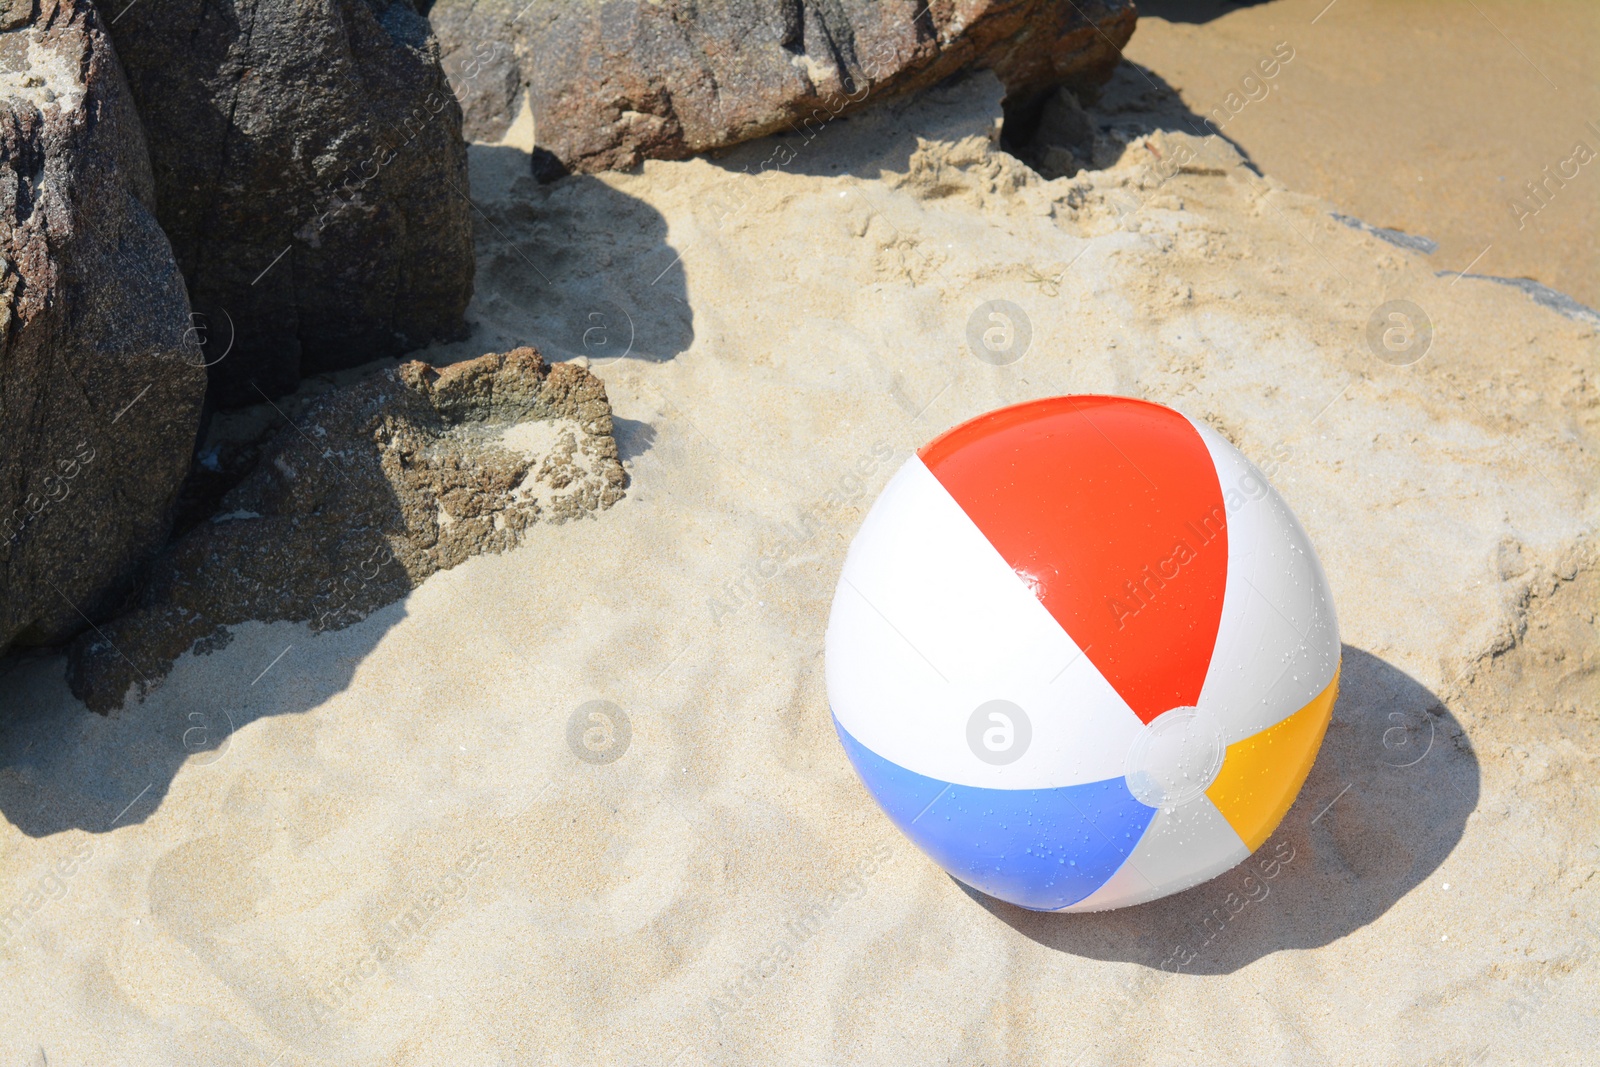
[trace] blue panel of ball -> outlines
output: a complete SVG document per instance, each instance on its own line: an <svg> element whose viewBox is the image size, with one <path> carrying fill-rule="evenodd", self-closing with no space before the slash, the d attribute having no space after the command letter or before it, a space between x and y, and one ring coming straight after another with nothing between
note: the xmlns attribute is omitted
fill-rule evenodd
<svg viewBox="0 0 1600 1067"><path fill-rule="evenodd" d="M1008 790L962 786L927 777L885 760L857 742L834 718L834 724L845 749L867 789L901 831L954 877L979 891L1036 910L1057 910L1084 899L1105 883L1128 858L1156 811L1134 799L1122 777L1066 787Z"/></svg>

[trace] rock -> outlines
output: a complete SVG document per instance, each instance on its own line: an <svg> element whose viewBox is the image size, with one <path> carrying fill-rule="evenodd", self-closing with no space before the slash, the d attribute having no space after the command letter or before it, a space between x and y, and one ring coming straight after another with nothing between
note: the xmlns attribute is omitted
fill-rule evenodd
<svg viewBox="0 0 1600 1067"><path fill-rule="evenodd" d="M205 383L197 349L185 344L191 316L180 273L154 214L154 191L143 135L114 52L95 8L86 0L7 0L0 8L0 416L0 646L62 642L125 598L140 565L167 537L171 507L192 455Z"/></svg>
<svg viewBox="0 0 1600 1067"><path fill-rule="evenodd" d="M1022 154L1046 177L1069 177L1092 163L1095 131L1093 122L1071 90L1062 87L1045 99L1032 139L1031 150Z"/></svg>
<svg viewBox="0 0 1600 1067"><path fill-rule="evenodd" d="M24 25L32 19L34 12L34 0L0 0L0 31L8 31Z"/></svg>
<svg viewBox="0 0 1600 1067"><path fill-rule="evenodd" d="M298 4L283 0L243 0L218 5L197 0L141 0L117 18L112 32L148 133L161 223L169 236L203 326L214 399L226 407L292 391L302 374L345 368L461 333L474 271L461 110L447 87L429 24L406 0L337 0L324 4Z"/></svg>
<svg viewBox="0 0 1600 1067"><path fill-rule="evenodd" d="M225 627L249 621L309 621L315 630L343 628L404 595L432 574L477 554L510 549L535 522L563 522L610 506L622 497L626 479L612 434L611 411L602 381L573 362L548 366L533 348L522 348L436 369L416 360L370 375L349 388L328 391L266 446L254 471L224 498L220 512L176 541L156 562L137 609L74 643L68 660L72 692L102 714L120 705L131 687L147 692L184 651L211 651L230 642Z"/></svg>
<svg viewBox="0 0 1600 1067"><path fill-rule="evenodd" d="M463 126L469 137L497 140L512 123L517 100L523 88L522 65L517 59L515 11L509 6L490 10L455 4L433 8L429 15L440 41L442 65L463 112Z"/></svg>
<svg viewBox="0 0 1600 1067"><path fill-rule="evenodd" d="M1006 86L1008 106L1032 110L1045 93L1063 83L1089 93L1109 76L1136 23L1131 0L982 0L934 5L906 0L740 0L712 5L685 0L574 4L564 0L442 0L430 10L453 84L468 106L470 138L498 140L514 118L518 94L526 86L540 146L568 171L632 167L644 158L676 159L789 129L808 132L876 97L924 88L966 68L992 68Z"/></svg>

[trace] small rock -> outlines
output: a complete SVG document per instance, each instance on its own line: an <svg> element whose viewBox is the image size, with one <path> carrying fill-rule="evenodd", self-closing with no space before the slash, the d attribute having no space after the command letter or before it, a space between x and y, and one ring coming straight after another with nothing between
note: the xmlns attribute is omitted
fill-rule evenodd
<svg viewBox="0 0 1600 1067"><path fill-rule="evenodd" d="M0 31L7 31L15 29L33 20L36 4L35 0L0 0Z"/></svg>
<svg viewBox="0 0 1600 1067"><path fill-rule="evenodd" d="M70 648L68 678L74 694L103 714L121 705L132 686L142 694L185 652L221 647L226 627L249 621L309 621L316 630L342 628L408 593L430 575L480 553L509 550L537 522L563 522L609 507L622 497L628 479L618 459L606 389L597 377L570 363L548 366L532 347L438 368L413 360L326 394L269 442L255 470L221 500L217 522L199 523L158 557L135 609Z"/></svg>
<svg viewBox="0 0 1600 1067"><path fill-rule="evenodd" d="M1033 137L1033 151L1040 160L1048 160L1053 153L1064 152L1082 168L1093 156L1095 130L1092 120L1069 89L1062 87L1047 98L1040 113L1039 121ZM1062 171L1062 176L1071 176L1075 171Z"/></svg>

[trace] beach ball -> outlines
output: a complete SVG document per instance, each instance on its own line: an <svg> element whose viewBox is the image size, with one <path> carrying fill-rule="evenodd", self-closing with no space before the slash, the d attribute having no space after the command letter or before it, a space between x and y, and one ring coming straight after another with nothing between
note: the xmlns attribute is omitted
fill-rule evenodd
<svg viewBox="0 0 1600 1067"><path fill-rule="evenodd" d="M1193 886L1239 864L1266 841L1292 804L1316 757L1335 701L1341 648L1327 581L1303 527L1259 470L1233 445L1204 423L1157 404L1109 395L1041 399L991 412L951 429L921 449L889 480L850 546L832 605L825 641L826 688L837 734L867 791L903 833L955 879L985 894L1036 911L1094 911L1146 902Z"/></svg>

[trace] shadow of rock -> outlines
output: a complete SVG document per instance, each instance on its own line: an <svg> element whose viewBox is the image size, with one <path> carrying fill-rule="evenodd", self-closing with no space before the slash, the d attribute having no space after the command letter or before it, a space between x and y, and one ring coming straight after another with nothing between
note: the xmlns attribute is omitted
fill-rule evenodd
<svg viewBox="0 0 1600 1067"><path fill-rule="evenodd" d="M1261 174L1246 149L1223 131L1230 117L1225 101L1210 115L1197 114L1186 105L1178 92L1156 72L1124 59L1096 98L1080 98L1064 87L1048 97L1006 109L1001 141L1005 150L1025 161L1047 179L1072 176L1080 170L1103 170L1115 164L1127 145L1158 131L1180 132L1200 137L1214 136L1230 145L1249 168Z"/></svg>
<svg viewBox="0 0 1600 1067"><path fill-rule="evenodd" d="M1481 792L1479 766L1470 741L1454 716L1428 689L1376 656L1345 645L1340 695L1321 751L1297 801L1271 838L1245 863L1211 881L1162 900L1111 912L1070 915L1031 912L966 891L991 914L1037 943L1071 955L1196 974L1228 974L1276 951L1322 947L1375 921L1435 871L1461 838Z"/></svg>
<svg viewBox="0 0 1600 1067"><path fill-rule="evenodd" d="M585 517L620 500L626 481L613 437L609 404L601 381L577 364L546 365L531 347L437 368L415 360L369 375L347 389L330 391L274 436L251 474L224 497L218 513L197 525L158 556L134 609L79 638L68 650L68 684L90 713L127 709L116 726L99 727L75 711L70 724L33 708L62 707L61 693L20 700L24 712L0 723L0 808L23 832L38 836L70 827L104 831L117 821L111 811L162 793L185 759L221 749L237 727L259 714L305 710L338 691L388 626L363 626L355 644L332 656L321 650L310 692L278 693L274 704L251 705L252 691L291 648L262 663L254 679L206 679L214 670L185 653L214 653L234 643L238 627L254 622L310 623L301 645L347 628L400 599L432 574L478 554L514 548L534 525ZM162 684L179 660L190 660L178 686Z"/></svg>
<svg viewBox="0 0 1600 1067"><path fill-rule="evenodd" d="M308 634L301 626L248 624L233 628L230 654L186 656L175 665L171 676L139 703L107 716L93 712L65 691L59 654L14 657L2 667L5 691L0 707L0 814L26 836L41 837L76 829L98 834L144 821L158 810L183 766L205 767L228 757L235 732L258 719L318 707L345 689L361 662L406 613L402 602L376 610L362 625ZM315 656L316 669L304 669L307 650ZM340 783L329 782L326 789L337 793Z"/></svg>
<svg viewBox="0 0 1600 1067"><path fill-rule="evenodd" d="M771 170L822 177L853 177L866 180L915 171L928 142L960 143L983 133L997 111L1004 117L996 133L1000 147L1047 179L1072 176L1082 170L1101 170L1115 166L1127 146L1157 131L1173 131L1225 141L1253 171L1260 172L1245 150L1213 123L1186 107L1179 94L1157 73L1123 60L1096 96L1081 99L1068 87L1024 100L1006 99L1003 86L987 71L960 75L915 96L894 98L869 111L839 116L706 156L722 169L748 176ZM973 92L973 80L989 82L987 92Z"/></svg>
<svg viewBox="0 0 1600 1067"><path fill-rule="evenodd" d="M613 436L616 442L620 461L625 463L646 453L654 446L658 436L655 427L646 422L613 416Z"/></svg>
<svg viewBox="0 0 1600 1067"><path fill-rule="evenodd" d="M598 373L622 358L665 361L690 346L695 335L678 252L666 243L666 222L654 208L588 175L570 178L558 192L529 181L529 154L513 146L471 145L472 215L475 227L477 295L468 313L469 336L411 354L438 367L531 344L552 363L586 356ZM262 449L287 418L294 422L329 392L350 387L376 369L397 367L399 360L379 360L354 369L305 376L296 391L263 404L208 413L194 463L179 495L173 540L215 514L222 497L255 469ZM218 345L228 338L228 322L205 323L218 331Z"/></svg>
<svg viewBox="0 0 1600 1067"><path fill-rule="evenodd" d="M597 177L574 175L543 184L534 177L528 153L514 146L473 145L471 162L478 256L476 303L469 317L492 335L476 334L471 343L477 350L533 343L551 360L585 356L596 362L628 358L656 362L672 358L694 343L694 321L679 253L667 243L667 223L657 210Z"/></svg>
<svg viewBox="0 0 1600 1067"><path fill-rule="evenodd" d="M1200 24L1209 22L1243 8L1259 6L1274 0L1139 0L1138 7L1140 17L1153 17L1176 23Z"/></svg>

